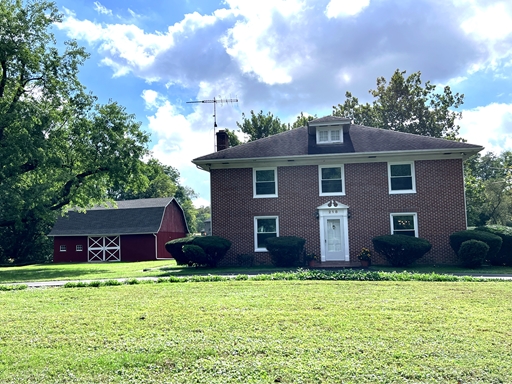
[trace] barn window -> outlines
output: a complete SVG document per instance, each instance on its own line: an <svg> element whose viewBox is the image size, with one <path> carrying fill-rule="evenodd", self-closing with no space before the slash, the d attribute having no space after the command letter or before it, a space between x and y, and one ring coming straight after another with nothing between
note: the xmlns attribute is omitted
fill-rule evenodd
<svg viewBox="0 0 512 384"><path fill-rule="evenodd" d="M83 251L83 245L76 245L76 251L79 252Z"/></svg>
<svg viewBox="0 0 512 384"><path fill-rule="evenodd" d="M60 252L66 252L66 245L60 245Z"/></svg>

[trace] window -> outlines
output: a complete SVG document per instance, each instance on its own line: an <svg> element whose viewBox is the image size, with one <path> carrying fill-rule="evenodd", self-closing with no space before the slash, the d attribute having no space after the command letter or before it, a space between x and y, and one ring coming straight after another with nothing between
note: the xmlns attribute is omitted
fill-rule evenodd
<svg viewBox="0 0 512 384"><path fill-rule="evenodd" d="M257 198L273 197L277 197L277 168L269 168L267 169L253 169L254 197Z"/></svg>
<svg viewBox="0 0 512 384"><path fill-rule="evenodd" d="M416 191L414 168L414 162L408 162L404 163L388 163L389 191L389 193L415 193Z"/></svg>
<svg viewBox="0 0 512 384"><path fill-rule="evenodd" d="M79 252L83 251L83 245L76 245L76 251Z"/></svg>
<svg viewBox="0 0 512 384"><path fill-rule="evenodd" d="M398 234L411 236L418 237L417 224L417 213L391 213L391 234Z"/></svg>
<svg viewBox="0 0 512 384"><path fill-rule="evenodd" d="M344 166L343 165L339 166L319 166L319 184L320 196L344 195Z"/></svg>
<svg viewBox="0 0 512 384"><path fill-rule="evenodd" d="M255 251L259 252L263 252L267 251L265 244L265 242L268 238L277 237L279 236L278 227L278 216L262 216L260 217L255 217L254 219L255 231L254 229L255 239Z"/></svg>
<svg viewBox="0 0 512 384"><path fill-rule="evenodd" d="M333 129L317 129L317 143L319 144L342 143L343 141L342 129L340 126L339 128Z"/></svg>
<svg viewBox="0 0 512 384"><path fill-rule="evenodd" d="M60 252L66 252L66 245L60 245Z"/></svg>

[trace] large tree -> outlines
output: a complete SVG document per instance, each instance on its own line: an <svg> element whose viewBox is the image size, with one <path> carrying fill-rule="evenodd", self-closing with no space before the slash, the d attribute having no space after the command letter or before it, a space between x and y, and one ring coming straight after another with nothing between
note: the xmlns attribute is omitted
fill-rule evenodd
<svg viewBox="0 0 512 384"><path fill-rule="evenodd" d="M117 103L98 104L94 96L88 93L78 79L78 71L88 54L73 41L66 41L64 50L59 50L51 29L54 23L62 22L55 3L43 1L1 0L0 5L0 260L12 259L18 261L32 257L37 250L18 243L16 253L8 242L14 240L28 244L36 244L58 214L67 207L86 207L104 200L108 189L140 183L141 159L147 152L147 135L140 130L140 124Z"/></svg>
<svg viewBox="0 0 512 384"><path fill-rule="evenodd" d="M458 93L453 94L449 86L445 86L442 92L436 92L436 86L428 81L423 84L421 78L421 72L417 72L405 77L406 71L401 71L397 69L392 76L389 82L383 77L377 78L377 88L368 92L376 99L371 103L360 104L358 98L347 92L345 102L333 107L333 115L350 118L354 123L369 126L434 137L441 137L453 139L457 138L459 127L455 122L461 118L461 113L454 110L463 104L464 96Z"/></svg>
<svg viewBox="0 0 512 384"><path fill-rule="evenodd" d="M252 109L250 112L250 117L246 117L244 113L242 113L242 123L237 122L237 125L241 131L247 136L249 142L280 133L290 129L288 125L281 122L280 118L269 112L265 115L262 110L256 115Z"/></svg>

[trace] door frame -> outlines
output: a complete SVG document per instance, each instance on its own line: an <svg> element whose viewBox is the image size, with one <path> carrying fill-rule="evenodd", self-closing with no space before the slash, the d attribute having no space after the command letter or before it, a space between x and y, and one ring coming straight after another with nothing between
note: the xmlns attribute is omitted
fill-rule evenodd
<svg viewBox="0 0 512 384"><path fill-rule="evenodd" d="M328 260L331 261L349 261L350 259L349 253L348 230L348 206L339 202L331 199L330 201L318 207L317 208L319 219L320 245L321 251L321 261L326 262L326 230L325 223L327 219L340 219L340 223L342 227L342 254L340 260Z"/></svg>

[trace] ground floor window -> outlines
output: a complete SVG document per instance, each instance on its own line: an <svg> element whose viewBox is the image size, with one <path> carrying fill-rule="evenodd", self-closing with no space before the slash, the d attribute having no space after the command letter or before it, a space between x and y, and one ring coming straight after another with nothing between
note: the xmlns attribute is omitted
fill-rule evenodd
<svg viewBox="0 0 512 384"><path fill-rule="evenodd" d="M66 245L60 245L60 252L66 252Z"/></svg>
<svg viewBox="0 0 512 384"><path fill-rule="evenodd" d="M411 236L418 237L417 213L391 213L391 233Z"/></svg>
<svg viewBox="0 0 512 384"><path fill-rule="evenodd" d="M83 251L83 245L76 245L76 251L80 252Z"/></svg>
<svg viewBox="0 0 512 384"><path fill-rule="evenodd" d="M263 252L267 251L265 241L269 238L275 237L279 236L278 227L278 216L259 216L254 218L254 231L255 247L255 251Z"/></svg>

